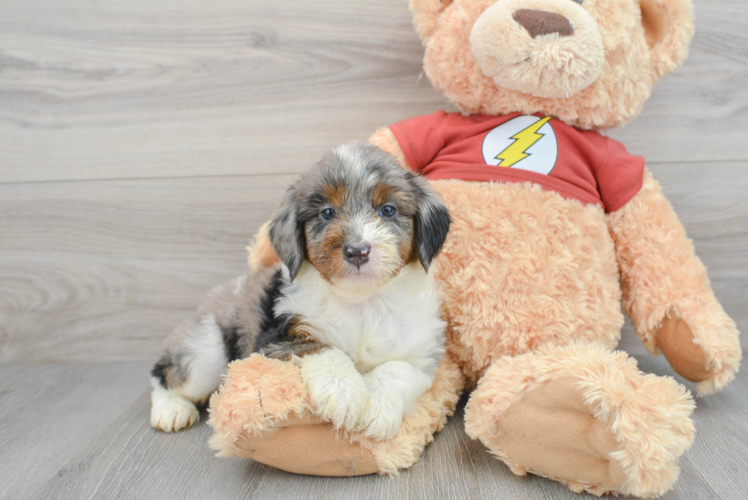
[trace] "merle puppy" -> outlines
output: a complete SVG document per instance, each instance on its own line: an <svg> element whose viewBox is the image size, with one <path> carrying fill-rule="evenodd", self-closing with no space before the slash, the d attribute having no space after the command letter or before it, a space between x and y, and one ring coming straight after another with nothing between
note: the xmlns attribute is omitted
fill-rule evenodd
<svg viewBox="0 0 748 500"><path fill-rule="evenodd" d="M229 362L255 353L297 363L319 418L333 423L336 428L359 430L376 439L390 439L399 429L403 416L414 410L417 399L431 387L444 347L444 323L440 315L440 299L429 266L445 241L451 221L446 207L426 180L401 168L394 157L370 144L352 143L334 149L287 191L285 198L270 226L269 237L281 263L248 276L241 277L213 290L195 315L178 326L166 341L165 354L153 368L151 426L170 433L191 425L199 418L195 405L203 402L218 386Z"/></svg>

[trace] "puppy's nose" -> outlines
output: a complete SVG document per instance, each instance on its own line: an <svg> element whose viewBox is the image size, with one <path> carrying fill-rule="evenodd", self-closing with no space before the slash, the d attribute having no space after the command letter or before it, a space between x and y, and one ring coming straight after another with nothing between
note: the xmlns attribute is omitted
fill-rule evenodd
<svg viewBox="0 0 748 500"><path fill-rule="evenodd" d="M363 244L349 245L345 246L343 250L345 260L355 266L358 267L368 262L370 251L371 253L371 245L364 243Z"/></svg>
<svg viewBox="0 0 748 500"><path fill-rule="evenodd" d="M560 36L570 36L574 34L574 30L569 20L562 15L556 13L531 9L519 9L513 13L514 20L528 31L531 37L536 37L549 34L556 33Z"/></svg>

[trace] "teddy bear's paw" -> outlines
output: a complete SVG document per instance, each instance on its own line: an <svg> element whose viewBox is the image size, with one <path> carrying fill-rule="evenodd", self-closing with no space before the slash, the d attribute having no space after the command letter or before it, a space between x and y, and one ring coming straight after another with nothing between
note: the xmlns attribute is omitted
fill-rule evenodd
<svg viewBox="0 0 748 500"><path fill-rule="evenodd" d="M634 360L621 353L608 352L603 345L552 346L514 358L503 358L487 371L466 407L466 430L471 437L479 439L517 474L531 473L560 481L574 491L586 491L594 494L613 493L649 497L661 495L672 487L678 476L678 460L693 441L694 429L690 416L695 405L686 389L672 379L640 373Z"/></svg>
<svg viewBox="0 0 748 500"><path fill-rule="evenodd" d="M371 392L368 409L363 420L363 433L368 437L378 440L388 440L395 436L401 427L404 415L403 402L398 400L398 398L391 394L387 394L383 391Z"/></svg>
<svg viewBox="0 0 748 500"><path fill-rule="evenodd" d="M199 420L199 414L195 405L174 390L169 390L164 388L159 385L155 385L151 397L152 406L151 408L150 423L152 427L167 433L175 432L191 426Z"/></svg>
<svg viewBox="0 0 748 500"><path fill-rule="evenodd" d="M737 327L721 308L713 305L712 310L698 311L710 321L703 321L707 326L703 326L695 333L686 322L673 312L664 318L656 336L656 344L675 371L689 381L697 383L698 392L700 396L719 391L735 378L742 356L742 352Z"/></svg>
<svg viewBox="0 0 748 500"><path fill-rule="evenodd" d="M619 491L628 478L617 462L611 456L619 449L614 433L609 431L607 422L596 419L593 409L586 405L582 392L574 387L575 380L568 378L561 378L540 386L524 396L510 407L498 422L498 442L502 451L502 455L515 473L523 474L527 472L561 481L575 490L587 490L596 493Z"/></svg>
<svg viewBox="0 0 748 500"><path fill-rule="evenodd" d="M369 393L362 377L355 367L352 361L345 353L335 348L330 348L318 354L309 355L303 358L301 365L302 377L309 393L310 399L316 413L322 420L331 422L336 429L343 429L352 431L361 429L361 425L368 406Z"/></svg>

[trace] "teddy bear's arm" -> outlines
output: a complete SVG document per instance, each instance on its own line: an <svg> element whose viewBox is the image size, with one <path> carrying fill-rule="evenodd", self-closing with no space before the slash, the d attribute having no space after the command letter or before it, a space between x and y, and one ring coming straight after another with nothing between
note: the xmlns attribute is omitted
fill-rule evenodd
<svg viewBox="0 0 748 500"><path fill-rule="evenodd" d="M735 323L724 311L714 295L704 266L696 255L692 244L671 205L662 192L658 183L647 169L641 191L622 208L608 216L608 224L615 242L617 259L621 274L624 306L632 321L636 332L650 352L664 354L675 371L687 379L698 383L699 394L707 394L721 389L735 377L742 354Z"/></svg>
<svg viewBox="0 0 748 500"><path fill-rule="evenodd" d="M392 154L405 169L412 170L412 168L408 163L404 153L391 129L385 126L377 130L369 139L370 143Z"/></svg>
<svg viewBox="0 0 748 500"><path fill-rule="evenodd" d="M457 404L464 386L464 378L457 363L447 354L442 357L432 387L419 398L414 413L406 416L397 434L386 442L365 437L362 433L335 429L331 423L322 421L315 412L303 380L301 368L295 363L266 358L254 353L250 357L232 362L221 388L211 396L209 425L214 429L209 445L222 456L241 456L294 473L328 476L356 476L375 473L392 475L418 461L425 446L433 440L433 434L441 430Z"/></svg>

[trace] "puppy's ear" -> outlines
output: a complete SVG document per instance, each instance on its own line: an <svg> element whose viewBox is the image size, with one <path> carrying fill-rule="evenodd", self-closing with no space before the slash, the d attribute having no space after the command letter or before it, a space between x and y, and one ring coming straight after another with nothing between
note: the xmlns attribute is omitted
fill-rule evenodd
<svg viewBox="0 0 748 500"><path fill-rule="evenodd" d="M280 208L270 224L268 234L273 248L280 259L289 269L291 281L297 276L305 255L306 244L303 223L299 221L298 213L299 209L296 198L297 188L293 186L287 190Z"/></svg>
<svg viewBox="0 0 748 500"><path fill-rule="evenodd" d="M447 209L438 193L431 187L427 180L419 176L408 173L408 179L414 189L414 193L418 207L415 217L416 246L421 264L427 270L433 260L439 253L447 237L451 222L451 218Z"/></svg>

